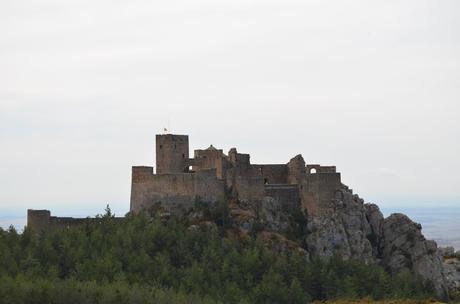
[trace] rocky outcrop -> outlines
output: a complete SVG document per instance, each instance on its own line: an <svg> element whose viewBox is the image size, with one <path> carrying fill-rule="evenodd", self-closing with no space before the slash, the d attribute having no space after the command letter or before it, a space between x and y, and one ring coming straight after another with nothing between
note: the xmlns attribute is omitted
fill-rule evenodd
<svg viewBox="0 0 460 304"><path fill-rule="evenodd" d="M454 248L450 246L446 247L439 247L438 249L438 253L444 258L449 259L447 258L452 258L456 257L456 254Z"/></svg>
<svg viewBox="0 0 460 304"><path fill-rule="evenodd" d="M377 205L373 204L364 204L364 209L367 220L370 226L371 230L367 237L370 242L372 246L373 253L373 257L378 260L380 258L382 249L382 242L384 230L383 229L384 219L383 215Z"/></svg>
<svg viewBox="0 0 460 304"><path fill-rule="evenodd" d="M288 239L282 234L274 232L262 231L259 235L264 244L267 248L271 248L273 251L280 252L297 252L303 255L308 259L309 257L308 252L300 246L298 243Z"/></svg>
<svg viewBox="0 0 460 304"><path fill-rule="evenodd" d="M353 195L348 189L344 188L337 193L336 198L327 206L323 206L319 215L310 217L308 223L308 233L306 237L306 248L311 256L318 256L322 258L328 258L334 255L338 255L345 259L357 259L366 263L379 263L394 274L407 270L414 274L427 284L432 285L440 298L447 299L448 286L443 269L442 261L437 252L437 243L425 239L421 232L421 226L402 214L395 214L385 219L376 204L365 204L357 195Z"/></svg>
<svg viewBox="0 0 460 304"><path fill-rule="evenodd" d="M251 233L257 233L269 247L277 251L286 251L297 250L303 252L306 258L315 258L328 259L336 255L346 260L354 259L369 264L380 264L393 274L408 271L420 278L427 285L433 286L439 298L448 299L448 291L454 292L459 289L460 283L460 263L453 248L442 249L438 250L436 242L425 239L421 231L421 225L413 222L404 214L394 214L385 219L377 205L373 204L365 204L360 197L344 186L339 190L331 201L321 206L319 211L316 215L308 216L306 221L295 221L295 215L281 207L280 202L268 197L259 203L243 202L233 199L228 206L230 229L235 235L247 235ZM300 238L297 233L295 238L289 235L293 224L302 225ZM199 213L191 213L191 217L196 220L203 216ZM196 230L203 225L190 227Z"/></svg>
<svg viewBox="0 0 460 304"><path fill-rule="evenodd" d="M448 259L444 260L443 267L443 274L446 280L448 289L449 290L449 294L454 295L458 294L460 291L460 261L456 258L451 258L453 259Z"/></svg>
<svg viewBox="0 0 460 304"><path fill-rule="evenodd" d="M444 276L446 279L450 295L460 295L460 251L454 252L454 247L446 247L444 248L438 248L438 253L443 261L443 266Z"/></svg>
<svg viewBox="0 0 460 304"><path fill-rule="evenodd" d="M308 222L308 226L306 239L307 249L311 256L318 256L322 258L328 258L337 255L346 260L351 259L357 259L367 263L374 262L372 244L368 237L373 233L373 229L366 216L366 209L362 199L348 191L340 190L340 195L327 206L323 206L321 212L316 216L309 217ZM377 229L378 224L374 223ZM379 222L376 217L375 222Z"/></svg>
<svg viewBox="0 0 460 304"><path fill-rule="evenodd" d="M288 212L284 212L279 202L270 197L265 197L261 203L243 202L233 200L229 205L229 213L233 226L234 226L245 231L249 231L256 228L268 231L280 232L281 233L286 232L290 224L291 216Z"/></svg>
<svg viewBox="0 0 460 304"><path fill-rule="evenodd" d="M421 225L413 222L405 214L393 214L384 220L383 230L382 257L382 263L391 273L396 273L406 269L410 271L419 277L425 282L430 282L436 290L437 295L441 298L446 299L448 295L447 283L443 273L443 265L440 257L437 252L437 247L436 242L425 239L421 232Z"/></svg>

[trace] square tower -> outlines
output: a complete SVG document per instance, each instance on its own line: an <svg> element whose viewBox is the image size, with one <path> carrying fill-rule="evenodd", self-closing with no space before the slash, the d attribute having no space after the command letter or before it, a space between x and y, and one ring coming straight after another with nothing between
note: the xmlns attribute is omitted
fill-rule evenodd
<svg viewBox="0 0 460 304"><path fill-rule="evenodd" d="M189 162L189 142L188 135L180 135L167 134L163 135L156 135L156 174L177 173L181 173L188 172Z"/></svg>

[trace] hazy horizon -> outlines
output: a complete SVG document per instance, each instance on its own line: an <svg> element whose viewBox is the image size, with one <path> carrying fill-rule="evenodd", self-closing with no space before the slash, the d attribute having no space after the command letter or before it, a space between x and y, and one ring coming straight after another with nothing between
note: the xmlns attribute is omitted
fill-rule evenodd
<svg viewBox="0 0 460 304"><path fill-rule="evenodd" d="M58 215L92 215L102 212L107 203L119 216L129 210L131 165L154 165L154 136L169 125L171 133L189 134L191 151L213 145L227 152L232 147L251 155L251 163L285 163L300 152L307 162L336 166L346 184L367 201L383 207L458 206L460 202L458 191L460 166L460 25L458 1L237 1L222 3L211 1L75 1L38 0L34 1L5 1L0 4L0 210L0 216L25 215L27 208L48 209Z"/></svg>

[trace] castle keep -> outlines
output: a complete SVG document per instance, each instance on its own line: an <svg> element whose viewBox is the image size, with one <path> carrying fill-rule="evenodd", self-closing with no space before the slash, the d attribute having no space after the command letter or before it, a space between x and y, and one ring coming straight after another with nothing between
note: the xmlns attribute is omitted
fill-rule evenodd
<svg viewBox="0 0 460 304"><path fill-rule="evenodd" d="M213 202L223 199L227 192L241 201L260 202L271 198L288 210L299 208L307 210L310 215L315 215L322 204L329 202L334 198L336 191L342 187L340 173L336 172L335 166L323 166L315 164L306 164L302 156L298 155L285 164L251 164L249 154L238 153L234 147L226 155L223 151L212 146L203 150L195 150L192 159L189 155L189 140L187 135L156 135L156 172L153 167L141 166L132 167L132 181L130 211L137 212L151 207L160 202L163 207L171 209L189 208L197 198L206 201Z"/></svg>

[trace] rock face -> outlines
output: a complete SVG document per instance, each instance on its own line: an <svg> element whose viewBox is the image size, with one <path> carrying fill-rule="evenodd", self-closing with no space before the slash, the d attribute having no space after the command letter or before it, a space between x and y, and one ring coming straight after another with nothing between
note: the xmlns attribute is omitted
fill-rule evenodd
<svg viewBox="0 0 460 304"><path fill-rule="evenodd" d="M374 261L373 256L373 251L371 240L367 237L373 233L373 228L369 222L366 215L366 208L360 198L345 190L341 190L337 194L335 199L327 206L323 207L319 215L308 218L308 232L306 239L307 249L312 256L318 256L324 258L328 258L334 255L338 255L344 259L358 259L367 263ZM379 230L379 221L378 214L374 214L373 223L376 230Z"/></svg>
<svg viewBox="0 0 460 304"><path fill-rule="evenodd" d="M458 294L460 287L460 251L454 252L454 247L446 247L444 248L438 248L438 253L443 261L444 275L446 279L448 285L449 293L452 294Z"/></svg>
<svg viewBox="0 0 460 304"><path fill-rule="evenodd" d="M444 258L452 258L456 256L455 252L453 247L449 246L450 247L442 247L438 248L438 253Z"/></svg>
<svg viewBox="0 0 460 304"><path fill-rule="evenodd" d="M450 259L445 259L444 262L444 276L447 282L448 290L449 288L449 293L452 294L458 293L460 289L460 260L456 258L452 258Z"/></svg>
<svg viewBox="0 0 460 304"><path fill-rule="evenodd" d="M414 273L424 280L432 283L439 297L444 298L448 297L447 283L443 274L443 266L442 261L437 252L437 246L434 241L426 240L421 232L421 225L413 222L405 214L393 214L384 220L383 231L382 262L385 267L393 273L406 269Z"/></svg>
<svg viewBox="0 0 460 304"><path fill-rule="evenodd" d="M393 274L403 271L409 271L420 278L425 283L434 287L438 297L444 299L448 298L448 291L456 291L460 286L460 261L455 258L456 254L452 248L438 250L437 245L434 241L426 240L421 232L421 225L413 222L406 216L402 214L394 214L385 219L376 204L365 204L363 200L345 186L335 193L334 199L322 206L315 215L309 215L306 221L294 222L295 215L282 207L279 202L267 197L260 203L240 202L234 199L229 205L229 215L232 227L241 233L245 234L256 231L267 240L270 246L280 251L296 249L303 252L307 258L316 258L328 259L335 255L347 260L354 259L369 264L380 264ZM293 222L301 226L302 235L294 240L286 236ZM443 262L442 255L450 258L449 263Z"/></svg>
<svg viewBox="0 0 460 304"><path fill-rule="evenodd" d="M443 299L448 298L448 283L443 272L443 263L437 252L437 244L433 241L426 240L421 232L421 225L413 222L406 216L402 214L394 214L385 219L376 204L365 204L357 195L353 195L346 187L337 192L336 197L328 206L324 206L318 215L310 217L308 223L308 233L306 237L306 249L312 257L317 256L324 258L328 258L335 254L340 256L344 259L357 259L366 263L379 263L392 273L408 270L420 278L425 282L433 285L438 296Z"/></svg>

